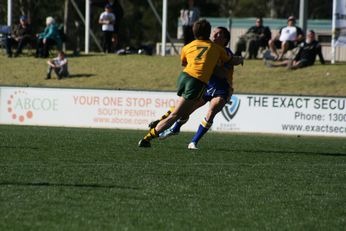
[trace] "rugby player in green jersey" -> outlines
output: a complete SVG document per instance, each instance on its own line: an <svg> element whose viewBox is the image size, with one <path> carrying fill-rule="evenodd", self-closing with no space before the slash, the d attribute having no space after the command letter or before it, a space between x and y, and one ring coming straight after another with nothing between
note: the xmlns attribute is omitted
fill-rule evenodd
<svg viewBox="0 0 346 231"><path fill-rule="evenodd" d="M216 114L220 112L225 105L230 99L233 93L233 75L234 65L242 64L243 60L234 58L234 60L231 64L229 63L224 64L223 67L219 67L215 69L213 74L211 78L208 83L207 90L204 95L199 102L195 106L194 111L208 102L210 102L208 111L205 117L201 122L195 135L192 139L188 146L188 149L197 149L197 144L199 141L209 129L212 125ZM226 27L218 27L213 30L211 36L211 40L221 46L225 46L226 51L231 55L233 55L233 53L227 46L230 40L230 34ZM189 118L181 118L176 121L172 127L159 134L159 139L164 139L170 136L179 134L181 126L186 123ZM165 114L169 114L172 109L171 109ZM154 121L153 124L157 123L157 121ZM221 68L224 71L220 71Z"/></svg>
<svg viewBox="0 0 346 231"><path fill-rule="evenodd" d="M213 72L215 67L219 60L223 62L231 62L233 56L228 55L224 48L221 46L212 42L209 38L211 31L211 25L207 20L203 19L194 23L193 28L194 35L196 39L182 48L181 58L182 64L185 68L178 77L177 86L177 94L179 98L178 102L174 109L174 111L168 115L168 117L162 120L141 139L138 144L139 147L151 147L150 141L154 138L157 138L159 134L171 126L180 118L186 118L191 114L195 104L198 103L206 90L207 84Z"/></svg>

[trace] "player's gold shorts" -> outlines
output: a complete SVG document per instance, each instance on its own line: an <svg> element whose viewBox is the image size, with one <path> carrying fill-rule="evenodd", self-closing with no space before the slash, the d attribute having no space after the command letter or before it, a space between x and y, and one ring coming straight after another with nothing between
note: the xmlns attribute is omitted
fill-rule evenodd
<svg viewBox="0 0 346 231"><path fill-rule="evenodd" d="M177 96L181 96L185 99L191 100L200 99L204 94L206 90L206 84L199 80L191 76L184 72L181 72L181 73L178 78L177 83Z"/></svg>

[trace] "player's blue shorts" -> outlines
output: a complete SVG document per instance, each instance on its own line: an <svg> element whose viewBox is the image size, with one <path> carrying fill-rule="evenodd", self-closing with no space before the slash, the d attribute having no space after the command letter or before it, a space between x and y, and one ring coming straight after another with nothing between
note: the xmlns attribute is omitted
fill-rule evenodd
<svg viewBox="0 0 346 231"><path fill-rule="evenodd" d="M226 79L220 78L216 76L212 75L212 76L208 83L206 92L204 93L203 98L205 101L209 101L213 98L216 97L223 97L226 101L229 94L229 84Z"/></svg>
<svg viewBox="0 0 346 231"><path fill-rule="evenodd" d="M229 88L216 88L208 85L207 89L204 95L203 96L203 100L206 101L211 101L211 99L217 97L221 97L226 100L229 95Z"/></svg>

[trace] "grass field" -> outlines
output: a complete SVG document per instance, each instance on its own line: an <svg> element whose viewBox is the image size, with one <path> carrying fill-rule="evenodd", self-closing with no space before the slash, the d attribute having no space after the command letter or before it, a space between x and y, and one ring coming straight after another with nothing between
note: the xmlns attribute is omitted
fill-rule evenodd
<svg viewBox="0 0 346 231"><path fill-rule="evenodd" d="M346 143L344 138L279 136L263 135L210 133L200 142L198 151L189 151L186 147L193 134L185 133L164 141L152 141L152 149L138 149L137 141L144 135L143 131L16 126L0 125L0 230L187 230L346 230ZM71 78L60 80L44 80L47 60L24 56L11 60L0 54L0 85L40 87L60 87L77 88L175 90L175 81L181 69L178 56L170 57L130 55L126 56L92 54L69 58ZM267 69L261 60L247 61L244 66L235 69L235 93L252 93L339 96L346 96L346 64L319 65L296 71L289 71L284 68Z"/></svg>
<svg viewBox="0 0 346 231"><path fill-rule="evenodd" d="M54 78L48 81L43 79L45 78L47 66L45 59L36 59L30 56L22 56L18 58L9 59L4 55L0 55L0 85L11 85L37 87L61 87L84 88L119 89L133 89L168 90L175 91L176 87L176 80L179 73L182 70L178 56L167 56L169 57L132 55L122 56L113 55L91 54L78 57L70 57L69 59L71 78L65 79L58 81ZM234 83L235 93L254 93L277 94L311 95L328 96L346 96L346 63L338 63L334 65L320 65L318 61L313 67L292 71L282 68L270 69L265 67L262 60L246 60L243 67L235 67Z"/></svg>
<svg viewBox="0 0 346 231"><path fill-rule="evenodd" d="M192 133L183 133L179 136L163 141L153 141L152 149L139 149L136 144L144 131L36 127L22 126L8 126L0 125L0 230L213 230L345 230L346 223L346 141L340 138L251 135L210 133L201 142L198 151L187 150L186 146L192 136Z"/></svg>

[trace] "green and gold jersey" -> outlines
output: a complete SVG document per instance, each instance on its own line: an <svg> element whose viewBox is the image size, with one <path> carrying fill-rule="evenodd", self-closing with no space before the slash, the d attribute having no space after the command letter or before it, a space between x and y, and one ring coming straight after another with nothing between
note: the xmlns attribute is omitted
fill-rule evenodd
<svg viewBox="0 0 346 231"><path fill-rule="evenodd" d="M213 72L215 67L219 60L223 62L227 62L231 57L227 53L223 47L218 45L214 43L209 40L195 40L183 47L182 51L181 56L182 63L187 65L183 71L187 73L191 76L198 79L203 82L207 84Z"/></svg>

